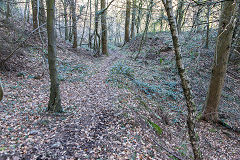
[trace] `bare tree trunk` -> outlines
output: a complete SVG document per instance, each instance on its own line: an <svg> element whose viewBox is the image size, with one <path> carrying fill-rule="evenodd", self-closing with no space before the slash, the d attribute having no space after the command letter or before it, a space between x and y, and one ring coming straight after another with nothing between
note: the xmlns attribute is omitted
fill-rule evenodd
<svg viewBox="0 0 240 160"><path fill-rule="evenodd" d="M150 0L150 2L147 8L148 10L148 12L146 16L146 22L144 32L142 36L138 51L137 56L136 54L135 60L137 59L141 51L142 47L142 46L145 42L147 38L147 36L148 30L152 15L152 11L153 5L154 5L153 0Z"/></svg>
<svg viewBox="0 0 240 160"><path fill-rule="evenodd" d="M10 3L11 2L7 1L6 6L7 9L6 14L6 22L10 21L9 20L9 19L11 12Z"/></svg>
<svg viewBox="0 0 240 160"><path fill-rule="evenodd" d="M222 3L222 7L219 25L218 35L216 45L215 55L213 64L212 73L210 84L209 86L207 99L205 108L204 109L202 117L205 120L213 122L217 122L219 121L218 112L218 107L220 102L221 94L224 83L224 78L226 73L228 60L229 56L229 52L231 44L233 32L234 24L234 17L236 5L233 1L225 1Z"/></svg>
<svg viewBox="0 0 240 160"><path fill-rule="evenodd" d="M142 6L142 0L140 0L138 7L138 12L137 23L136 27L137 33L138 35L140 31L141 20L142 16L142 8L141 10Z"/></svg>
<svg viewBox="0 0 240 160"><path fill-rule="evenodd" d="M37 0L31 0L32 6L32 10L33 24L33 29L37 29L38 27L38 19L37 14L38 16L38 11Z"/></svg>
<svg viewBox="0 0 240 160"><path fill-rule="evenodd" d="M211 11L210 5L208 3L207 10L207 15L206 13L207 19L207 27L206 25L207 29L206 34L206 39L205 48L207 48L208 50L209 46L209 34L210 26L209 22Z"/></svg>
<svg viewBox="0 0 240 160"><path fill-rule="evenodd" d="M25 29L27 18L27 16L28 12L27 14L29 7L29 0L26 0L26 2L24 12L24 31Z"/></svg>
<svg viewBox="0 0 240 160"><path fill-rule="evenodd" d="M58 26L60 37L61 38L62 38L61 25L61 16L60 9L58 9Z"/></svg>
<svg viewBox="0 0 240 160"><path fill-rule="evenodd" d="M131 37L130 35L131 39L135 37L135 26L136 18L135 20L136 14L136 0L133 0L132 8L133 6L132 14L132 18L131 31Z"/></svg>
<svg viewBox="0 0 240 160"><path fill-rule="evenodd" d="M203 6L196 6L198 7L197 10L196 9L193 13L193 18L192 29L191 27L192 31L195 27L197 31L200 29L200 15L202 11Z"/></svg>
<svg viewBox="0 0 240 160"><path fill-rule="evenodd" d="M238 9L236 15L236 23L233 34L233 39L231 47L230 57L230 61L235 62L233 63L239 64L240 62L240 3L238 0L237 4L238 2L237 6L238 4Z"/></svg>
<svg viewBox="0 0 240 160"><path fill-rule="evenodd" d="M45 23L46 23L46 15L44 5L44 0L39 0L39 24L40 26Z"/></svg>
<svg viewBox="0 0 240 160"><path fill-rule="evenodd" d="M187 106L188 110L187 124L188 126L188 132L195 160L199 160L202 159L198 150L199 149L196 135L195 130L195 104L194 104L188 77L187 76L185 73L185 70L183 65L182 60L181 52L179 42L177 28L175 19L173 14L172 1L173 0L162 0L163 3L166 11L167 13L169 24L172 36L173 43L176 60L176 64L181 81L181 83L186 101Z"/></svg>
<svg viewBox="0 0 240 160"><path fill-rule="evenodd" d="M89 7L89 0L88 0L88 2L87 2L87 8L85 13L85 19L84 19L83 32L82 32L82 35L80 40L80 46L82 46L83 38L84 38L84 34L85 34L85 27L86 27L87 13L88 12L88 7ZM90 14L92 13L90 12ZM92 23L90 22L90 23ZM91 20L90 20L91 21ZM90 28L90 27L89 27ZM90 34L91 34L91 33Z"/></svg>
<svg viewBox="0 0 240 160"><path fill-rule="evenodd" d="M89 48L92 48L92 35L91 31L92 23L92 1L90 0L89 3L90 16L89 29L89 37L88 35L89 39L89 43L87 44L89 44Z"/></svg>
<svg viewBox="0 0 240 160"><path fill-rule="evenodd" d="M77 0L72 0L71 3L72 17L73 26L72 30L73 34L73 48L77 48L77 26L76 11L76 6Z"/></svg>
<svg viewBox="0 0 240 160"><path fill-rule="evenodd" d="M72 33L73 28L72 17L72 13L71 4L70 6L69 9L70 7L70 12L69 23L70 27L69 28L69 34L68 38L69 36L69 41L72 42L72 38L73 34L72 35L73 31Z"/></svg>
<svg viewBox="0 0 240 160"><path fill-rule="evenodd" d="M65 30L64 28L65 32L65 40L68 40L69 39L68 34L68 19L67 10L68 4L67 0L61 0L63 5L64 15L64 20Z"/></svg>
<svg viewBox="0 0 240 160"><path fill-rule="evenodd" d="M30 1L28 1L27 14L26 20L29 24L30 22Z"/></svg>
<svg viewBox="0 0 240 160"><path fill-rule="evenodd" d="M131 4L130 0L126 0L126 8L125 23L125 36L124 43L125 43L129 42L130 38L129 37L129 31L130 17L130 4Z"/></svg>
<svg viewBox="0 0 240 160"><path fill-rule="evenodd" d="M163 25L164 13L164 9L161 9L160 12L160 17L161 15L160 20L161 18L160 23L160 31L163 31Z"/></svg>
<svg viewBox="0 0 240 160"><path fill-rule="evenodd" d="M50 91L50 97L48 105L48 111L57 112L62 112L63 110L61 104L60 92L56 66L56 40L55 21L55 0L47 0L47 24L48 44L48 59L50 75L51 84Z"/></svg>
<svg viewBox="0 0 240 160"><path fill-rule="evenodd" d="M2 101L4 94L4 93L3 89L2 84L0 79L0 103Z"/></svg>
<svg viewBox="0 0 240 160"><path fill-rule="evenodd" d="M182 32L181 31L183 17L184 13L183 14L184 10L183 12L184 2L184 0L178 0L177 17L176 15L177 27L178 33Z"/></svg>
<svg viewBox="0 0 240 160"><path fill-rule="evenodd" d="M102 41L101 39L102 43L102 54L107 55L108 55L107 39L107 27L106 16L107 10L106 10L102 13L101 17L101 21L102 35ZM106 2L105 0L101 0L101 10L104 10L106 7Z"/></svg>
<svg viewBox="0 0 240 160"><path fill-rule="evenodd" d="M94 49L96 53L96 56L99 56L100 52L100 36L98 32L99 19L98 8L98 2L99 4L98 0L95 0L95 22L94 37Z"/></svg>

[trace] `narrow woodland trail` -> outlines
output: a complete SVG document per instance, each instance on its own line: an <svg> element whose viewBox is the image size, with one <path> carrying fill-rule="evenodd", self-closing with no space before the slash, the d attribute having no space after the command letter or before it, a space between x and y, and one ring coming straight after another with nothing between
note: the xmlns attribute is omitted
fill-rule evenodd
<svg viewBox="0 0 240 160"><path fill-rule="evenodd" d="M115 159L113 154L118 152L117 149L119 147L112 145L114 144L113 139L114 133L118 124L116 123L117 119L114 115L115 111L114 112L113 104L116 99L120 93L114 88L113 88L108 84L106 82L110 67L121 55L116 52L110 56L102 58L99 63L95 64L91 67L94 73L84 82L83 81L83 86L79 86L78 93L77 104L79 110L73 116L68 116L63 126L59 127L57 130L55 138L61 141L60 143L58 142L55 144L61 144L61 147L65 148L68 156L72 156L77 157L80 159L90 158L91 159L103 158L108 159ZM63 153L60 149L59 152L55 152L57 158Z"/></svg>
<svg viewBox="0 0 240 160"><path fill-rule="evenodd" d="M38 80L31 78L37 73L41 73L43 69L39 55L32 55L26 63L26 70L22 69L22 71L25 75L19 77L14 74L3 74L2 77L5 83L5 96L0 107L0 124L1 128L0 137L0 159L6 157L25 159L57 159L55 160L76 159L147 159L150 157L157 159L156 155L160 155L144 137L152 134L142 132L141 127L136 124L134 119L129 119L125 113L118 109L118 100L121 95L129 95L128 91L106 83L108 76L110 67L115 63L125 57L118 50L113 52L107 57L94 58L82 56L81 52L63 50L59 55L59 60L60 74L64 74L66 77L60 84L61 95L62 103L65 113L58 115L46 113L45 109L48 103L49 89L49 77L47 75ZM84 65L87 65L87 76L82 80L74 80L74 76L79 75L74 70ZM168 159L167 154L162 154L162 159ZM66 73L66 66L71 71ZM65 70L61 71L62 64ZM31 65L31 70L27 67Z"/></svg>
<svg viewBox="0 0 240 160"><path fill-rule="evenodd" d="M103 57L92 64L91 69L93 73L86 81L76 84L73 83L68 85L75 85L69 87L78 89L67 91L67 94L62 98L71 97L68 93L73 95L71 100L67 100L71 102L62 102L65 103L75 103L76 108L74 110L71 115L66 116L66 119L63 120L59 117L56 124L52 124L54 135L50 141L48 138L44 141L49 141L49 143L45 143L41 152L46 156L46 149L50 145L49 155L52 157L62 157L62 159L76 157L79 159L127 159L141 157L145 159L148 157L154 157L156 150L152 150L151 144L147 144L140 138L142 133L139 126L134 128L130 122L120 114L120 116L114 104L119 96L126 93L126 91L117 88L106 83L106 79L108 78L109 70L112 65L123 56L118 52L114 52L108 57ZM68 88L62 88L64 93ZM148 153L151 150L151 154Z"/></svg>
<svg viewBox="0 0 240 160"><path fill-rule="evenodd" d="M135 67L134 69L144 69L144 72L135 72L135 79L139 74L151 79L151 70L141 63L131 62L131 57L119 49L110 52L110 56L105 56L94 58L89 55L89 52L85 54L83 50L72 50L71 46L65 45L58 51L58 67L60 79L60 87L62 103L65 112L61 114L55 114L46 112L49 98L49 77L46 73L42 78L38 79L32 78L37 74L41 74L45 70L42 63L42 57L36 54L30 54L26 51L28 58L24 59L24 66L19 72L7 73L0 73L4 84L5 94L3 101L0 104L0 160L9 158L16 159L60 160L73 159L110 159L114 160L123 159L162 159L167 160L176 157L183 157L179 159L190 159L184 155L191 155L191 148L187 141L188 137L185 125L185 114L181 114L181 123L173 123L171 118L174 118L174 112L170 112L166 110L169 102L175 102L184 108L184 100L177 101L169 98L168 94L164 93L161 98L161 104L158 104L146 97L147 95L143 91L130 83L127 78L119 79L121 83L126 80L127 87L120 88L113 83L106 83L109 78L111 66L118 62L126 61L127 65L123 64L123 67ZM216 133L209 130L212 126L201 122L197 129L200 135L201 149L213 154L210 159L215 159L220 153L217 149L219 144L226 148L226 151L231 148L231 156L230 156L223 150L221 154L229 159L233 156L239 157L239 140L232 138L226 138L225 134ZM168 71L171 67L157 64L155 65L164 68L158 68L158 72L161 71L157 76L163 78L165 83L168 81L176 81L176 79L170 79L177 75ZM148 118L159 125L162 130L161 134L157 133L147 122ZM181 154L179 146L183 146L184 154ZM221 142L211 144L211 142L218 141L219 135ZM165 97L169 99L162 100Z"/></svg>
<svg viewBox="0 0 240 160"><path fill-rule="evenodd" d="M118 52L113 52L107 57L102 57L98 62L94 62L92 65L93 74L84 82L79 86L78 93L72 93L73 90L69 93L74 94L74 102L77 107L72 115L66 117L66 119L56 124L55 135L51 143L45 144L45 149L48 146L52 146L50 152L56 156L54 157L62 157L62 159L75 157L79 159L147 159L160 159L155 155L158 154L155 149L152 148L152 144L146 143L146 141L142 139L144 136L140 126L134 126L134 121L131 122L121 114L118 113L115 103L120 95L126 94L126 90L119 89L106 83L108 76L110 67L117 61L121 59L124 56ZM170 158L165 154L161 155L161 159L166 159ZM69 98L69 95L65 96Z"/></svg>

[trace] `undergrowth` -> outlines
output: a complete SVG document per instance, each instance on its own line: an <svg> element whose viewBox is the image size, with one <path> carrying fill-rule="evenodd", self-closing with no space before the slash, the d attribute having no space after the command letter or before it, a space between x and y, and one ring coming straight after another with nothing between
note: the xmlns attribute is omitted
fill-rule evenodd
<svg viewBox="0 0 240 160"><path fill-rule="evenodd" d="M116 63L110 68L110 72L108 77L107 82L120 88L125 88L132 92L136 97L141 96L138 91L139 91L145 95L149 100L149 101L153 101L157 102L159 107L160 106L164 104L164 110L167 112L171 112L176 116L172 116L172 123L181 123L181 115L185 113L182 107L180 107L178 103L183 97L181 90L178 89L178 83L173 81L163 80L162 79L157 82L159 83L154 84L150 83L147 81L143 81L145 75L143 74L139 75L138 71L135 71L138 69L134 69L126 64L127 63L122 61ZM151 112L155 112L150 109L150 106L142 105L144 106L146 111ZM138 100L140 105L141 105L143 100L138 98L136 99ZM149 78L152 73L151 73L148 74ZM144 104L146 104L145 101ZM160 108L163 109L163 107Z"/></svg>
<svg viewBox="0 0 240 160"><path fill-rule="evenodd" d="M59 73L59 77L58 77L60 81L67 81L71 82L78 81L84 81L84 78L89 74L88 71L88 66L84 64L76 64L69 62L62 61L58 60L58 65L57 63Z"/></svg>

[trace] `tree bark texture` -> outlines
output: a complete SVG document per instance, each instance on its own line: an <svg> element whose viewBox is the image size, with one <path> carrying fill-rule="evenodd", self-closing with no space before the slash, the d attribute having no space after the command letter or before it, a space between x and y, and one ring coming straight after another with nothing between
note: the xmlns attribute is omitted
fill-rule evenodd
<svg viewBox="0 0 240 160"><path fill-rule="evenodd" d="M176 17L177 23L176 21L177 24L177 28L179 34L181 32L183 17L184 13L183 9L184 5L184 0L178 0L177 17L176 15Z"/></svg>
<svg viewBox="0 0 240 160"><path fill-rule="evenodd" d="M207 48L208 50L209 46L209 39L210 25L209 21L210 22L211 7L208 3L207 8L207 15L206 13L207 22L206 29L207 27L206 34L206 39L205 48Z"/></svg>
<svg viewBox="0 0 240 160"><path fill-rule="evenodd" d="M72 42L72 37L73 39L72 35L73 36L72 32L73 28L72 25L73 27L72 18L72 13L71 4L69 8L70 8L69 24L70 28L69 26L69 34L68 39L69 37L69 42Z"/></svg>
<svg viewBox="0 0 240 160"><path fill-rule="evenodd" d="M64 17L65 32L65 40L68 40L69 39L68 34L68 18L67 9L68 5L67 0L63 0L62 3L63 3Z"/></svg>
<svg viewBox="0 0 240 160"><path fill-rule="evenodd" d="M39 24L40 26L45 23L46 23L46 14L44 6L44 0L39 0Z"/></svg>
<svg viewBox="0 0 240 160"><path fill-rule="evenodd" d="M48 58L50 77L51 86L50 89L50 97L48 105L48 111L57 112L62 112L63 110L61 105L61 101L60 94L59 84L56 66L56 40L55 21L55 0L47 0L47 24L48 44Z"/></svg>
<svg viewBox="0 0 240 160"><path fill-rule="evenodd" d="M106 18L107 10L105 10L101 15L101 21L102 35L101 39L102 43L102 54L104 55L108 55L108 51L107 40L107 25ZM101 0L101 10L104 10L106 7L106 0Z"/></svg>
<svg viewBox="0 0 240 160"><path fill-rule="evenodd" d="M1 81L0 79L0 103L3 98L4 93Z"/></svg>
<svg viewBox="0 0 240 160"><path fill-rule="evenodd" d="M218 122L219 118L218 116L218 112L221 95L222 90L224 83L224 79L226 74L227 66L231 44L234 26L234 16L236 5L233 1L225 1L222 3L222 7L219 25L218 35L216 44L215 55L212 70L212 74L208 91L207 102L206 100L206 105L204 108L203 114L202 118L205 120L214 122Z"/></svg>
<svg viewBox="0 0 240 160"><path fill-rule="evenodd" d="M131 30L131 37L130 35L131 39L135 37L135 27L136 17L135 19L136 15L136 0L133 0L132 8L133 7L132 13L132 17Z"/></svg>
<svg viewBox="0 0 240 160"><path fill-rule="evenodd" d="M77 48L77 26L76 11L76 1L78 0L71 0L71 4L72 16L72 20L73 26L72 30L73 34L73 48Z"/></svg>
<svg viewBox="0 0 240 160"><path fill-rule="evenodd" d="M38 0L31 0L32 6L32 13L33 25L33 29L37 29L38 27L38 17L37 19L38 14L37 1Z"/></svg>
<svg viewBox="0 0 240 160"><path fill-rule="evenodd" d="M189 83L189 79L185 73L185 70L182 61L181 51L180 49L178 35L176 23L173 13L172 2L172 0L162 0L163 3L167 14L170 28L172 36L173 43L176 60L176 64L181 81L181 83L186 101L188 111L187 124L188 128L188 132L195 160L199 160L202 159L198 150L199 149L195 129L195 105L193 101L192 93L191 92L191 88Z"/></svg>
<svg viewBox="0 0 240 160"><path fill-rule="evenodd" d="M138 10L137 23L136 25L137 35L140 31L140 27L142 15L142 9L141 9L143 4L142 1L143 0L140 0L138 6Z"/></svg>
<svg viewBox="0 0 240 160"><path fill-rule="evenodd" d="M234 29L233 36L232 46L230 54L230 60L235 63L238 64L240 63L240 1L236 2L238 3L237 5L238 7L236 15L236 24Z"/></svg>
<svg viewBox="0 0 240 160"><path fill-rule="evenodd" d="M126 8L125 23L125 36L124 43L125 43L129 42L130 38L129 37L129 32L130 18L130 7L131 3L130 0L126 0Z"/></svg>

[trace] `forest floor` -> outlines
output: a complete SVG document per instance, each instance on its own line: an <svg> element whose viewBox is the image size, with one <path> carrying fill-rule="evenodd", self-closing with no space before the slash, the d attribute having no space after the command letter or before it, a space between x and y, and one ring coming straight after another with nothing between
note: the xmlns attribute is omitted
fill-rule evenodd
<svg viewBox="0 0 240 160"><path fill-rule="evenodd" d="M151 53L145 55L141 53L135 61L138 39L132 40L125 48L111 47L109 57L103 56L95 59L90 51L83 49L72 50L71 45L58 39L57 48L57 63L59 74L62 103L65 112L61 114L46 113L49 96L49 74L44 59L44 52L40 42L33 38L28 40L25 45L6 63L7 71L1 71L0 76L4 86L5 93L4 98L0 105L0 160L10 158L15 160L20 159L124 159L192 159L192 153L188 138L186 124L186 107L182 93L179 79L174 64L174 56L170 45L164 43L169 37L165 34L150 37L144 46L150 46L143 49L144 53ZM215 159L240 159L240 134L224 128L204 122L198 121L196 128L200 143L200 149L206 160ZM204 102L206 94L207 84L210 78L211 56L193 52L191 56L184 55L185 62L192 85L196 103L199 114ZM221 117L225 119L228 124L239 127L239 115L240 111L239 104L239 78L236 68L230 65L220 109ZM11 28L1 27L0 34L2 38L0 51L5 57L18 45L8 43L9 37L14 38Z"/></svg>

